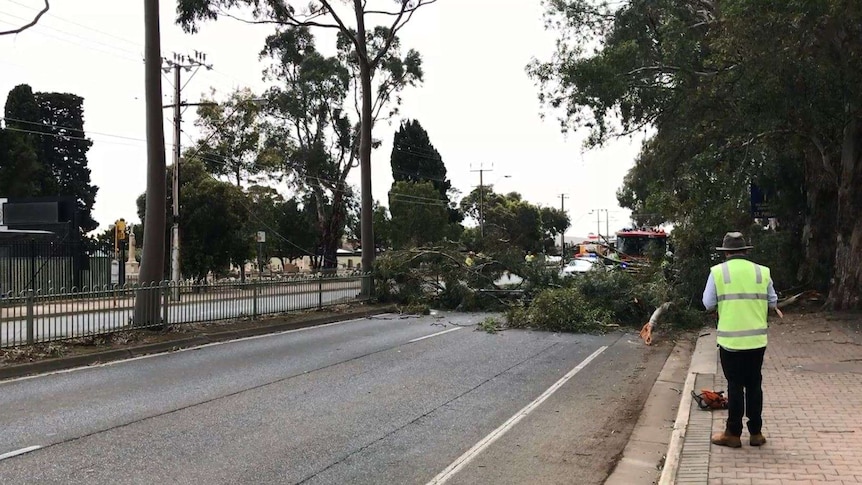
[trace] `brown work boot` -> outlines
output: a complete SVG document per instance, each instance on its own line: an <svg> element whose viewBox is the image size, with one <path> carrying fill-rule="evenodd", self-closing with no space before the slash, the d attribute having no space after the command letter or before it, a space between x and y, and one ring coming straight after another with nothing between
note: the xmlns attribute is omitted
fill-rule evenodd
<svg viewBox="0 0 862 485"><path fill-rule="evenodd" d="M765 437L762 433L758 433L756 434L752 434L750 437L750 445L756 447L763 446L767 441Z"/></svg>
<svg viewBox="0 0 862 485"><path fill-rule="evenodd" d="M742 447L742 444L740 436L735 436L731 435L725 431L726 432L717 433L712 436L711 442L716 445L720 446L724 446L732 448L738 448Z"/></svg>

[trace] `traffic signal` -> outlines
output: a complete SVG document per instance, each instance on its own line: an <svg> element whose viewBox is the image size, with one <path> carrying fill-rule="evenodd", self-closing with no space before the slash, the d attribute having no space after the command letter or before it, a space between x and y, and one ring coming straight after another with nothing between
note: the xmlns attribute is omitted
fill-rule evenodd
<svg viewBox="0 0 862 485"><path fill-rule="evenodd" d="M126 239L126 224L125 220L121 218L115 224L116 238L119 242Z"/></svg>

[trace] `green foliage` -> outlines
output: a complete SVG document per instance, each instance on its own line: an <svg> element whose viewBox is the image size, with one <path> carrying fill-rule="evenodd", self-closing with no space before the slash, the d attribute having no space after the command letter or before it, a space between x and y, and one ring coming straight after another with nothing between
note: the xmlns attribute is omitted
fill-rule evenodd
<svg viewBox="0 0 862 485"><path fill-rule="evenodd" d="M390 248L392 245L393 230L390 216L386 207L380 205L379 201L375 201L373 218L372 223L374 227L375 245L378 248ZM359 235L361 231L357 227L356 234Z"/></svg>
<svg viewBox="0 0 862 485"><path fill-rule="evenodd" d="M701 315L674 297L674 290L660 272L647 272L636 274L620 271L590 273L567 280L568 286L561 288L551 288L540 291L528 306L515 306L507 314L508 324L513 327L529 326L552 331L584 332L605 330L619 326L638 328L648 321L653 311L664 302L673 301L677 303L662 318L660 326L686 327L696 325L702 320Z"/></svg>
<svg viewBox="0 0 862 485"><path fill-rule="evenodd" d="M479 251L503 252L510 248L514 248L523 252L542 252L550 240L568 227L569 221L566 214L556 209L538 207L522 199L521 195L515 192L504 194L495 193L492 187L486 186L481 192L479 188L472 191L468 196L461 200L461 210L475 220L480 220L480 206L484 204L485 238L479 237L479 233L472 230L464 232L462 240L468 248Z"/></svg>
<svg viewBox="0 0 862 485"><path fill-rule="evenodd" d="M76 197L80 216L80 229L85 233L94 229L99 225L92 217L92 210L98 188L90 183L91 172L88 166L87 153L92 145L91 141L85 138L83 115L83 98L74 94L60 93L35 93L35 98L40 107L41 122L45 125L43 132L54 136L40 136L39 158L44 170L54 176L46 175L43 179L43 195L67 195Z"/></svg>
<svg viewBox="0 0 862 485"><path fill-rule="evenodd" d="M430 182L438 194L439 198L446 204L450 223L459 224L463 219L463 215L456 209L448 207L450 202L451 183L447 178L447 171L440 154L432 144L428 134L417 120L408 120L403 122L394 136L392 153L390 159L394 183L403 182Z"/></svg>
<svg viewBox="0 0 862 485"><path fill-rule="evenodd" d="M558 236L564 233L570 224L568 215L563 211L559 209L551 207L541 207L541 211L542 231L544 236L543 247L544 252L548 254L552 254L556 255L557 251L556 246Z"/></svg>
<svg viewBox="0 0 862 485"><path fill-rule="evenodd" d="M40 193L40 177L41 165L38 160L35 148L36 144L31 139L36 136L14 131L10 129L2 129L0 133L0 194L10 197L33 197Z"/></svg>
<svg viewBox="0 0 862 485"><path fill-rule="evenodd" d="M231 264L240 266L251 258L253 249L253 233L249 231L248 214L245 205L250 203L241 189L229 183L220 181L209 175L203 163L197 159L180 161L180 216L181 268L184 276L204 281L209 273L226 274ZM138 214L141 220L145 220L145 195L138 197ZM165 241L169 245L169 233L165 234ZM171 204L167 204L169 213Z"/></svg>
<svg viewBox="0 0 862 485"><path fill-rule="evenodd" d="M359 153L359 127L348 114L347 101L355 86L358 68L352 60L351 44L339 41L337 55L329 57L318 52L311 30L306 27L283 27L267 39L261 57L273 61L265 73L266 78L279 83L267 92L265 137L264 164L285 174L290 187L302 197L319 235L319 244L323 257L323 268L334 268L337 263L336 254L349 223L352 206L356 204L354 191L346 182L351 170L357 165ZM378 100L379 110L387 105L404 88L420 80L422 75L417 65L398 65L398 45L389 49L386 67L381 70L381 76L389 76L388 87Z"/></svg>
<svg viewBox="0 0 862 485"><path fill-rule="evenodd" d="M83 98L68 93L33 93L29 85L18 85L9 93L5 107L6 128L0 131L0 193L25 197L48 196L70 196L76 199L79 212L79 225L82 233L90 232L99 225L92 219L92 210L98 188L91 184L87 153L93 143L86 138L83 126Z"/></svg>
<svg viewBox="0 0 862 485"><path fill-rule="evenodd" d="M591 130L590 144L600 144L621 133L630 133L650 125L657 127L619 193L620 203L635 210L637 220L648 223L672 222L682 230L681 245L688 256L705 262L720 233L749 227L748 186L752 182L770 191L770 204L780 223L778 231L769 236L783 252L778 259L803 257L795 274L784 273L787 285L830 286L830 303L835 307L858 307L862 273L854 270L862 258L861 198L853 196L862 179L862 65L862 59L856 54L862 47L862 7L856 3L830 0L780 2L733 0L691 8L690 3L673 0L596 3L585 0L554 0L547 3L550 22L562 31L558 49L551 61L531 63L530 72L542 86L541 99L552 109L561 109L564 128L586 127ZM708 234L709 244L698 241L697 230Z"/></svg>
<svg viewBox="0 0 862 485"><path fill-rule="evenodd" d="M39 107L29 85L19 85L12 89L7 98L5 107L6 129L0 130L0 194L13 197L30 197L42 194L42 178L48 175L44 170L38 158L37 150L40 144L41 117Z"/></svg>
<svg viewBox="0 0 862 485"><path fill-rule="evenodd" d="M218 103L211 99L204 102L197 110L198 118L195 122L200 131L201 140L197 144L194 151L196 157L203 161L206 168L211 174L228 176L238 187L267 169L265 158L261 157L260 145L262 140L261 107L256 95L245 87L232 92L225 102ZM215 98L214 90L210 97Z"/></svg>
<svg viewBox="0 0 862 485"><path fill-rule="evenodd" d="M404 314L421 315L429 315L431 310L427 304L415 303L410 303L400 309L400 313Z"/></svg>
<svg viewBox="0 0 862 485"><path fill-rule="evenodd" d="M412 49L402 57L398 33L421 6L433 3L426 0L403 2L392 12L376 10L365 2L354 2L352 16L346 18L328 2L311 1L302 9L282 1L262 2L255 0L177 0L177 22L187 31L195 32L203 21L216 19L229 10L242 10L244 15L250 12L256 22L278 25L276 33L268 38L261 56L272 58L273 66L265 72L265 78L282 80L285 85L269 91L271 127L267 134L267 160L286 174L299 192L312 195L317 210L324 267L331 268L337 264L336 251L350 216L347 209L353 192L346 183L350 168L360 165L370 167L372 149L380 144L372 135L375 122L396 115L401 101L400 93L406 88L421 83L423 76L421 55ZM311 26L336 28L336 57L328 58L315 51ZM359 119L353 124L343 106L346 93L359 94L362 98L352 100ZM382 15L395 19L389 26L373 26L370 17ZM341 19L356 18L356 27L352 28ZM372 211L371 200L365 197L363 204L366 211ZM378 241L366 241L366 247Z"/></svg>
<svg viewBox="0 0 862 485"><path fill-rule="evenodd" d="M285 200L276 190L270 187L254 185L248 188L247 193L248 201L246 205L254 216L246 218L246 228L244 232L251 235L259 231L265 231L267 235L267 241L264 248L267 257L275 257L288 260L293 260L314 253L318 243L318 234L315 230L314 215L309 212L309 207L302 205L301 201L294 199Z"/></svg>
<svg viewBox="0 0 862 485"><path fill-rule="evenodd" d="M502 261L485 255L474 255L472 265L467 264L467 255L461 253L454 247L447 246L437 249L419 249L400 251L389 251L376 258L374 271L376 296L379 301L402 303L421 303L433 305L440 308L455 309L466 311L501 308L504 296L482 290L497 290L495 283L507 267Z"/></svg>
<svg viewBox="0 0 862 485"><path fill-rule="evenodd" d="M500 329L500 322L496 318L492 317L487 317L479 323L477 327L477 331L484 331L490 334L496 334Z"/></svg>
<svg viewBox="0 0 862 485"><path fill-rule="evenodd" d="M442 240L447 236L450 220L446 204L432 183L428 182L419 182L397 181L393 185L389 193L389 210L391 214L391 240L394 248L398 249L420 247L433 244Z"/></svg>

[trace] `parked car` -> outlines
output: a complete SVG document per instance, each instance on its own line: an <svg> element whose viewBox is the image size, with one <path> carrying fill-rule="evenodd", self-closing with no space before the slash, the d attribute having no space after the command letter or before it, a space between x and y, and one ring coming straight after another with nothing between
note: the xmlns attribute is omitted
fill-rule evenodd
<svg viewBox="0 0 862 485"><path fill-rule="evenodd" d="M561 275L565 277L577 275L599 270L605 269L605 266L596 258L578 257L569 261L561 270Z"/></svg>

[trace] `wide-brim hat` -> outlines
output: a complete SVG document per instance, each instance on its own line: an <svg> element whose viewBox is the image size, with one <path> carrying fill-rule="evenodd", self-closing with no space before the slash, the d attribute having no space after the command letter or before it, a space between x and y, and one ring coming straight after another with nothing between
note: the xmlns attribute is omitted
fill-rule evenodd
<svg viewBox="0 0 862 485"><path fill-rule="evenodd" d="M716 250L721 251L739 251L752 249L754 247L747 244L741 232L728 232L723 239L722 247L716 247Z"/></svg>

